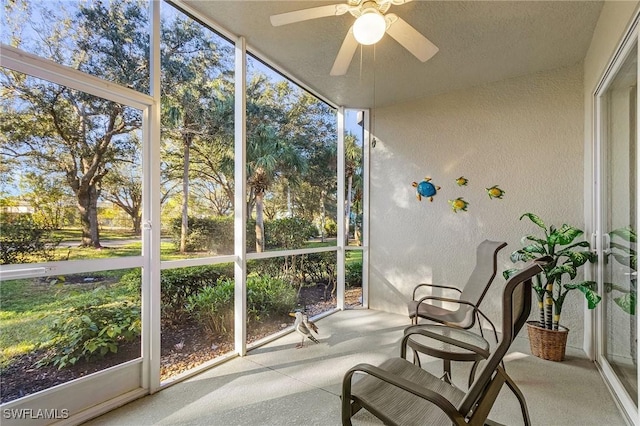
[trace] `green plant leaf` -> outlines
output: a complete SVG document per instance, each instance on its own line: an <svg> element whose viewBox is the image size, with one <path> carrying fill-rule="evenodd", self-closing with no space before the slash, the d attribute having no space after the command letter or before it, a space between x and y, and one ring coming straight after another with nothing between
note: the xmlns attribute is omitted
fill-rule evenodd
<svg viewBox="0 0 640 426"><path fill-rule="evenodd" d="M555 236L555 240L558 244L563 245L567 245L571 243L574 239L582 235L583 231L581 230L566 224L563 224L561 228L557 230L552 234Z"/></svg>
<svg viewBox="0 0 640 426"><path fill-rule="evenodd" d="M572 251L566 252L560 252L569 258L574 267L578 267L586 263L587 261L592 262L596 260L596 254L592 252L585 251L581 252ZM559 252L558 255L562 255Z"/></svg>
<svg viewBox="0 0 640 426"><path fill-rule="evenodd" d="M543 255L547 254L546 253L544 246L536 243L537 244L531 244L526 246L521 249L519 249L528 253L535 253Z"/></svg>
<svg viewBox="0 0 640 426"><path fill-rule="evenodd" d="M546 231L546 226L544 222L537 215L530 213L524 213L520 218L521 221L523 217L527 217L528 218L535 224Z"/></svg>
<svg viewBox="0 0 640 426"><path fill-rule="evenodd" d="M615 242L612 241L610 244L610 248L612 249L616 249L623 252L628 254L635 253L635 250L634 250L626 245L625 245Z"/></svg>
<svg viewBox="0 0 640 426"><path fill-rule="evenodd" d="M577 274L577 270L572 263L567 263L560 265L553 268L547 272L547 277L559 277L566 273L573 279L574 279Z"/></svg>
<svg viewBox="0 0 640 426"><path fill-rule="evenodd" d="M513 268L503 271L503 276L505 279L509 279L509 278L520 270L521 269L516 268Z"/></svg>
<svg viewBox="0 0 640 426"><path fill-rule="evenodd" d="M521 244L523 245L527 244L525 242L528 240L539 244L540 246L545 247L547 243L548 242L544 239L539 238L532 235L527 235L521 239Z"/></svg>
<svg viewBox="0 0 640 426"><path fill-rule="evenodd" d="M585 281L585 282L574 284L572 283L563 285L568 290L577 289L584 294L588 304L588 309L594 309L601 300L601 296L596 293L595 289L597 289L597 283L593 281Z"/></svg>
<svg viewBox="0 0 640 426"><path fill-rule="evenodd" d="M637 301L636 298L636 294L632 293L628 293L621 296L613 299L616 304L625 312L630 315L635 315L636 311L636 305Z"/></svg>
<svg viewBox="0 0 640 426"><path fill-rule="evenodd" d="M577 247L583 247L590 248L590 244L588 241L584 241L585 240L575 243L561 249L563 250L560 251L567 251L575 249Z"/></svg>
<svg viewBox="0 0 640 426"><path fill-rule="evenodd" d="M617 236L627 241L632 242L637 242L637 237L636 233L630 226L626 226L626 227L616 229L610 232L610 237Z"/></svg>
<svg viewBox="0 0 640 426"><path fill-rule="evenodd" d="M515 251L511 254L510 258L513 263L516 263L520 261L527 261L538 258L539 256L534 253L531 253L526 251L522 249Z"/></svg>

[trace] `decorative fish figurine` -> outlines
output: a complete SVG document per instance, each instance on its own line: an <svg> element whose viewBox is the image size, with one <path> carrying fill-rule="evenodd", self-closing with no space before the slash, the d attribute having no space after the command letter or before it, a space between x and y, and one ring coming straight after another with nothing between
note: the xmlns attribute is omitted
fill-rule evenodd
<svg viewBox="0 0 640 426"><path fill-rule="evenodd" d="M466 186L468 182L468 179L463 176L460 177L456 179L456 184L459 186Z"/></svg>
<svg viewBox="0 0 640 426"><path fill-rule="evenodd" d="M422 197L428 198L432 203L433 199L433 196L435 196L438 190L442 189L440 186L436 186L431 183L431 177L426 177L423 181L419 182L413 182L412 186L416 188L416 196L419 201L421 201Z"/></svg>
<svg viewBox="0 0 640 426"><path fill-rule="evenodd" d="M456 213L461 210L463 211L467 211L467 210L469 203L464 200L463 197L460 197L454 200L448 200L448 202L451 206L453 211Z"/></svg>
<svg viewBox="0 0 640 426"><path fill-rule="evenodd" d="M499 185L495 185L490 188L486 188L488 194L490 199L496 198L501 199L502 199L505 193L505 191L504 191L497 186Z"/></svg>

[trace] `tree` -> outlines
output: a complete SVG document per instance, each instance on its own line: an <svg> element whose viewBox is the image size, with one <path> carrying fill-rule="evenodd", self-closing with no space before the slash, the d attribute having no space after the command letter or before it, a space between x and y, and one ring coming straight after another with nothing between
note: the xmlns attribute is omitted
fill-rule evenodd
<svg viewBox="0 0 640 426"><path fill-rule="evenodd" d="M142 190L142 184L140 168L124 163L110 170L103 181L103 198L113 203L125 212L131 219L133 232L137 235L141 235L141 230Z"/></svg>
<svg viewBox="0 0 640 426"><path fill-rule="evenodd" d="M346 186L345 209L345 245L348 245L351 219L351 209L353 202L353 196L352 192L354 181L354 177L361 173L362 163L362 149L358 144L355 136L349 133L344 137L345 149L345 170Z"/></svg>
<svg viewBox="0 0 640 426"><path fill-rule="evenodd" d="M35 172L27 172L21 179L20 186L22 190L22 198L28 201L33 209L33 219L36 224L51 229L60 229L62 226L68 213L69 199L73 197L65 186L61 176L58 174L50 174L46 175Z"/></svg>
<svg viewBox="0 0 640 426"><path fill-rule="evenodd" d="M185 253L188 230L188 214L191 150L192 146L200 139L206 139L208 134L208 110L213 105L212 97L215 79L219 74L220 54L211 36L206 34L202 27L190 19L177 16L168 27L163 28L162 36L163 80L162 115L163 137L181 145L182 173L182 205L181 214L182 220L180 244L180 252Z"/></svg>
<svg viewBox="0 0 640 426"><path fill-rule="evenodd" d="M296 173L306 168L306 162L293 146L278 138L273 128L268 125L263 124L253 137L248 141L247 152L247 182L250 187L250 192L255 197L256 217L256 252L263 252L265 247L264 232L264 219L263 214L265 193L279 176L286 176L290 182L295 181Z"/></svg>
<svg viewBox="0 0 640 426"><path fill-rule="evenodd" d="M62 172L66 183L74 193L82 227L82 246L100 247L97 205L103 180L112 164L122 161L122 152L128 152L130 140L124 136L140 128L141 112L116 103L9 70L3 69L0 83L3 89L3 119L0 127L7 137L2 146L2 156L11 157L46 173ZM109 2L109 9L100 2L79 6L75 15L49 28L39 29L41 44L36 50L59 62L66 62L80 70L143 91L148 90L148 43L148 22L139 1ZM12 9L8 7L6 19L10 22ZM22 39L16 36L14 40L18 46Z"/></svg>

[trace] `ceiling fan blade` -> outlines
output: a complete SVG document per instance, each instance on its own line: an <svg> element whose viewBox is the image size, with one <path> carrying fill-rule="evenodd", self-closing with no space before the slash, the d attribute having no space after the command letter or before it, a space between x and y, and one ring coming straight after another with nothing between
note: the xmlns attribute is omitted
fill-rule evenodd
<svg viewBox="0 0 640 426"><path fill-rule="evenodd" d="M333 5L329 5L306 9L274 15L270 17L271 24L274 26L280 26L297 22L331 16L337 16L346 13L351 7L346 4L337 4Z"/></svg>
<svg viewBox="0 0 640 426"><path fill-rule="evenodd" d="M353 33L353 25L349 30L343 42L330 73L331 76L338 76L346 74L353 57L357 49L358 45Z"/></svg>
<svg viewBox="0 0 640 426"><path fill-rule="evenodd" d="M425 62L438 52L439 48L430 41L405 21L394 14L390 13L385 16L391 21L386 31L387 33L404 47L417 58L421 61Z"/></svg>

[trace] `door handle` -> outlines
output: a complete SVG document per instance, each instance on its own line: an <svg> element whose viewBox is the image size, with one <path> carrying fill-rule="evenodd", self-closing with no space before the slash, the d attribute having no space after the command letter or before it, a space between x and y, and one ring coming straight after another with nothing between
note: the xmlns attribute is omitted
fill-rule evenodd
<svg viewBox="0 0 640 426"><path fill-rule="evenodd" d="M637 271L633 271L635 272L631 272L623 273L623 275L627 276L631 276L636 277L638 275Z"/></svg>
<svg viewBox="0 0 640 426"><path fill-rule="evenodd" d="M604 232L602 241L603 245L603 254L607 255L611 254L610 241L611 241L610 236L608 233L605 233Z"/></svg>

